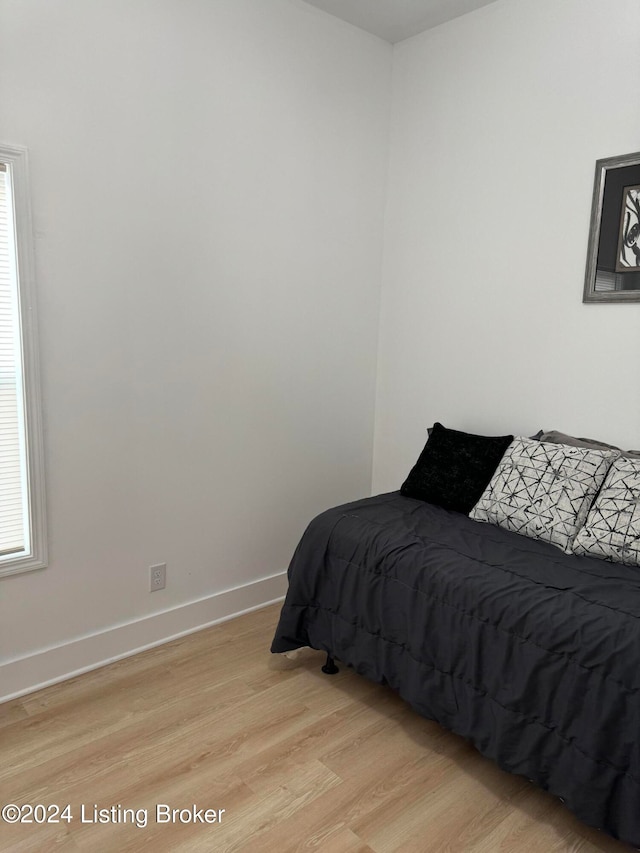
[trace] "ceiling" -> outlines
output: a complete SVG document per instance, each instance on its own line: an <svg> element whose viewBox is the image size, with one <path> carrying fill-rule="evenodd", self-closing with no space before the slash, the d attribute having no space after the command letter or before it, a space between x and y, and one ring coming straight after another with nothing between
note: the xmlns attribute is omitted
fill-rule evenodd
<svg viewBox="0 0 640 853"><path fill-rule="evenodd" d="M496 0L304 0L308 3L380 37L390 42L394 43L489 4Z"/></svg>

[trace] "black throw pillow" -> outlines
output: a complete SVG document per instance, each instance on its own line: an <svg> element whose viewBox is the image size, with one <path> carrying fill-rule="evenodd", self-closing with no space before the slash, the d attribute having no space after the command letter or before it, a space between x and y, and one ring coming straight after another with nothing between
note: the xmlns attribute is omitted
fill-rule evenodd
<svg viewBox="0 0 640 853"><path fill-rule="evenodd" d="M492 477L507 448L513 440L513 435L496 437L480 436L446 428L436 421L422 452L401 488L402 495L438 505L446 509L468 514L478 501Z"/></svg>

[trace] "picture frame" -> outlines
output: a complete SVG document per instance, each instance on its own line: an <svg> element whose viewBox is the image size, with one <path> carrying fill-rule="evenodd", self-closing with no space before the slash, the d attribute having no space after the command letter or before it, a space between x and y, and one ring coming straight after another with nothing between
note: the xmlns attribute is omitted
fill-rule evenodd
<svg viewBox="0 0 640 853"><path fill-rule="evenodd" d="M601 159L596 162L583 299L583 303L626 302L640 302L640 151L631 154Z"/></svg>

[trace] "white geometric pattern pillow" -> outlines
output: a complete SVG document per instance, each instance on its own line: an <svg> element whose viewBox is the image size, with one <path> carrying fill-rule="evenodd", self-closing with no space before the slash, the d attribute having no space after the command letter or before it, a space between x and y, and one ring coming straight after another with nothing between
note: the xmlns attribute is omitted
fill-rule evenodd
<svg viewBox="0 0 640 853"><path fill-rule="evenodd" d="M640 459L619 457L614 463L608 473L603 486L587 517L585 524L576 537L573 548L574 553L583 554L633 566L640 566Z"/></svg>
<svg viewBox="0 0 640 853"><path fill-rule="evenodd" d="M470 518L494 524L526 536L551 543L570 553L575 536L585 520L594 497L602 484L612 463L620 454L616 451L602 451L543 442L519 437L509 446L485 491L470 514Z"/></svg>

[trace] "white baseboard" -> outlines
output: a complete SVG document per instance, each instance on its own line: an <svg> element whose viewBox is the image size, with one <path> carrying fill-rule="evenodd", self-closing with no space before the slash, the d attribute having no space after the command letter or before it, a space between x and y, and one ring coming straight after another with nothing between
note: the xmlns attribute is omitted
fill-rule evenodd
<svg viewBox="0 0 640 853"><path fill-rule="evenodd" d="M133 621L95 633L0 664L0 703L7 701L186 635L281 600L285 595L287 583L286 572L277 574Z"/></svg>

